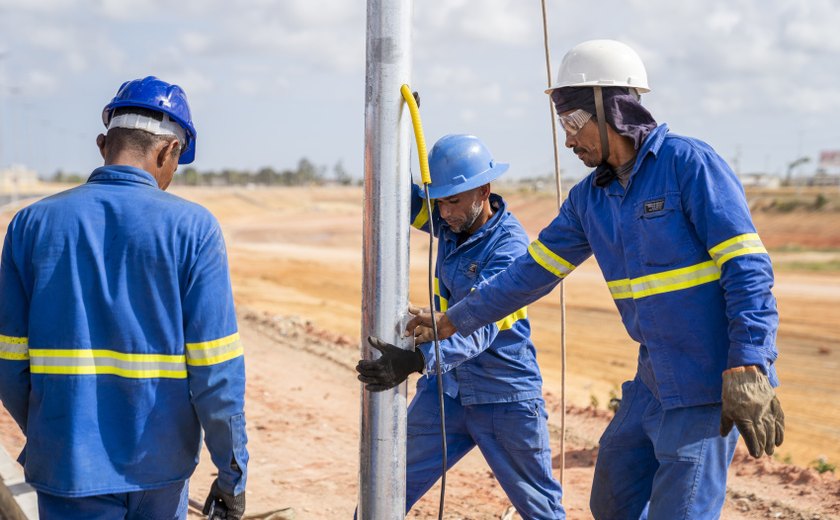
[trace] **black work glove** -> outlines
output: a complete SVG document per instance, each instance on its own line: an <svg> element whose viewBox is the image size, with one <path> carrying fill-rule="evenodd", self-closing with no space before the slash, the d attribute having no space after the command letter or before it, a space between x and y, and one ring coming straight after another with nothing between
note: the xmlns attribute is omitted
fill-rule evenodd
<svg viewBox="0 0 840 520"><path fill-rule="evenodd" d="M210 491L204 505L202 512L207 515L209 520L241 520L245 512L245 492L235 495L230 494L221 490L216 479L213 483Z"/></svg>
<svg viewBox="0 0 840 520"><path fill-rule="evenodd" d="M355 368L359 374L358 379L366 385L366 389L373 392L383 391L394 387L406 380L409 374L422 371L424 367L424 359L422 353L418 350L404 350L383 341L378 338L372 336L367 338L370 345L380 351L382 355L378 359L370 361L366 360L360 360Z"/></svg>
<svg viewBox="0 0 840 520"><path fill-rule="evenodd" d="M764 453L771 456L775 448L782 444L784 436L784 413L766 375L754 367L739 367L723 372L723 378L721 422L720 432L723 437L730 433L734 423L740 433L751 455L757 459Z"/></svg>

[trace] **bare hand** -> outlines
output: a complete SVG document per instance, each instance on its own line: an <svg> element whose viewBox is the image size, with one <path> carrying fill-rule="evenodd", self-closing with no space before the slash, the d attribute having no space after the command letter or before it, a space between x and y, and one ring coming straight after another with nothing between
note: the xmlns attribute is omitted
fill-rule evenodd
<svg viewBox="0 0 840 520"><path fill-rule="evenodd" d="M414 306L409 306L409 313L413 315L406 327L405 336L415 336L425 337L426 332L422 328L418 333L417 329L421 327L429 329L428 336L431 336L431 326L436 323L439 341L445 339L453 335L457 330L447 317L445 313L437 312L433 312L428 308L421 308Z"/></svg>

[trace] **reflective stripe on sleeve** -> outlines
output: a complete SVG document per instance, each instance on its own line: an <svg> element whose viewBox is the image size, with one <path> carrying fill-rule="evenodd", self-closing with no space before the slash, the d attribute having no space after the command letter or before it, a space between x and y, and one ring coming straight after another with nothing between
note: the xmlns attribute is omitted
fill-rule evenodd
<svg viewBox="0 0 840 520"><path fill-rule="evenodd" d="M239 334L238 332L225 337L210 341L198 343L186 343L186 359L187 365L194 366L206 366L221 363L237 357L243 355L244 351L241 343Z"/></svg>
<svg viewBox="0 0 840 520"><path fill-rule="evenodd" d="M614 300L632 298L637 299L653 295L681 290L711 282L720 279L720 270L712 259L702 263L687 267L663 272L633 279L625 279L610 281L607 284Z"/></svg>
<svg viewBox="0 0 840 520"><path fill-rule="evenodd" d="M503 331L512 328L517 321L527 318L527 306L520 309L500 320L496 322L499 331Z"/></svg>
<svg viewBox="0 0 840 520"><path fill-rule="evenodd" d="M728 260L735 257L748 254L768 254L757 233L749 233L734 237L715 246L709 250L710 255L713 259L719 268Z"/></svg>
<svg viewBox="0 0 840 520"><path fill-rule="evenodd" d="M16 337L0 335L0 359L7 360L29 360L28 337Z"/></svg>
<svg viewBox="0 0 840 520"><path fill-rule="evenodd" d="M411 226L417 229L422 229L429 219L429 215L425 199L422 202L422 206L420 211L412 223ZM432 201L432 210L434 207L435 201Z"/></svg>
<svg viewBox="0 0 840 520"><path fill-rule="evenodd" d="M559 278L564 278L574 270L575 266L553 252L538 240L534 240L529 246L528 250L533 259L541 266Z"/></svg>
<svg viewBox="0 0 840 520"><path fill-rule="evenodd" d="M167 378L182 379L186 378L185 355L129 354L109 350L95 349L29 349L31 374L94 375L113 375L128 378Z"/></svg>
<svg viewBox="0 0 840 520"><path fill-rule="evenodd" d="M448 299L441 296L440 291L439 284L439 280L436 276L434 279L434 293L437 297L439 301L439 307L437 310L440 312L446 312L448 309Z"/></svg>

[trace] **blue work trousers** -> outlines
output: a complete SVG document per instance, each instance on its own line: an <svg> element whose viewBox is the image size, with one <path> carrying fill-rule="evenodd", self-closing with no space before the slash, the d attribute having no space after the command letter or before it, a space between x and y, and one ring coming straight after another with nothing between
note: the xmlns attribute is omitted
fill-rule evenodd
<svg viewBox="0 0 840 520"><path fill-rule="evenodd" d="M629 520L702 520L719 518L725 500L727 473L738 439L737 429L724 438L719 433L721 406L717 404L663 410L658 400L638 377L622 385L622 400L618 411L601 438L590 502L591 511L597 520Z"/></svg>
<svg viewBox="0 0 840 520"><path fill-rule="evenodd" d="M522 518L526 520L548 520L565 519L565 514L561 502L562 492L559 484L552 475L547 416L542 398L513 402L464 406L456 399L444 395L445 420L447 437L447 467L451 468L475 446L479 448L499 483ZM442 466L439 406L436 389L432 387L418 391L408 408L406 505L407 511L440 479Z"/></svg>
<svg viewBox="0 0 840 520"><path fill-rule="evenodd" d="M64 497L38 492L39 519L44 520L183 520L187 518L188 500L188 480L161 488L125 493L106 494L81 497Z"/></svg>

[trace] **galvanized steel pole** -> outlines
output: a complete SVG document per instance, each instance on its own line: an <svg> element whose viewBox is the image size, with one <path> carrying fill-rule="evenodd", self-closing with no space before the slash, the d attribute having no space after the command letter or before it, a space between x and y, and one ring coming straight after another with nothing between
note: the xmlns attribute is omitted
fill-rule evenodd
<svg viewBox="0 0 840 520"><path fill-rule="evenodd" d="M405 349L413 347L402 335L402 326L407 307L409 242L408 234L410 182L409 163L409 113L402 100L399 86L410 81L411 0L367 0L366 84L365 97L365 190L363 235L362 324L362 357L369 360L379 355L367 345L366 337L374 335ZM391 390L374 394L362 389L358 518L362 520L395 520L405 518L406 400L406 383Z"/></svg>

